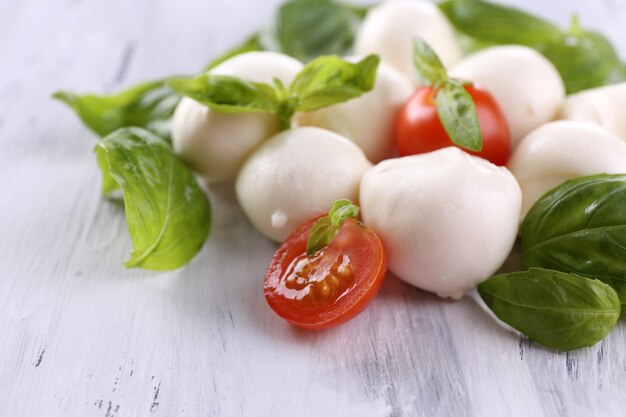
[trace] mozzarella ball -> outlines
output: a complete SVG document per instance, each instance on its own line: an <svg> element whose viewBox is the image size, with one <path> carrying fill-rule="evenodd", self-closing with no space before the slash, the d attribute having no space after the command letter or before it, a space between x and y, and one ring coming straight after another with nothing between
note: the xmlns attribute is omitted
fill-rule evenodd
<svg viewBox="0 0 626 417"><path fill-rule="evenodd" d="M462 55L460 44L456 37L454 29L443 14L434 3L424 0L399 0L382 3L372 8L368 13L357 34L355 42L355 52L360 55L379 54L382 60L395 68L405 75L408 79L417 81L417 76L413 61L413 39L418 36L425 40L436 52L445 66L450 66L459 60Z"/></svg>
<svg viewBox="0 0 626 417"><path fill-rule="evenodd" d="M521 191L513 175L505 168L499 167L481 158L470 155L455 147L449 147L434 152L383 161L365 174L360 189L361 212L364 223L379 235L386 249L389 269L397 276L408 283L441 296L457 299L474 286L488 278L503 264L511 250L517 235L521 204Z"/></svg>
<svg viewBox="0 0 626 417"><path fill-rule="evenodd" d="M172 127L172 140L174 151L195 171L210 182L228 181L234 179L243 160L263 141L275 134L279 129L279 123L275 115L258 113L236 114L228 114L216 112L189 98L183 98L175 110ZM211 70L209 74L234 76L247 80L257 82L272 83L274 78L278 78L286 85L290 84L302 67L300 62L288 56L272 52L250 52L233 57Z"/></svg>
<svg viewBox="0 0 626 417"><path fill-rule="evenodd" d="M604 173L612 174L619 173L626 173L626 144L619 138L606 130L588 122L568 121L557 121L545 125L533 131L522 140L512 155L508 167L521 185L523 196L523 217L527 213L537 200L546 193L567 180L582 176Z"/></svg>
<svg viewBox="0 0 626 417"><path fill-rule="evenodd" d="M456 78L479 83L492 94L503 112L508 123L513 147L530 131L555 118L558 110L565 97L565 90L563 82L557 70L548 60L535 50L522 46L498 46L483 50L468 57L452 68L450 75Z"/></svg>
<svg viewBox="0 0 626 417"><path fill-rule="evenodd" d="M369 92L355 99L316 111L300 114L299 119L300 126L317 126L335 132L351 140L361 148L369 160L375 163L392 156L394 148L393 132L396 115L402 106L414 91L412 84L400 73L388 65L381 62L378 69L376 82L374 88ZM349 58L353 62L355 59Z"/></svg>
<svg viewBox="0 0 626 417"><path fill-rule="evenodd" d="M624 112L626 108L626 83L619 84L608 86L583 91L567 97L563 106L560 112L560 117L564 119L576 120L593 122L610 131L624 140L626 140L626 117Z"/></svg>
<svg viewBox="0 0 626 417"><path fill-rule="evenodd" d="M332 202L339 199L349 199L357 203L359 185L364 172L370 168L371 164L360 149L348 139L329 131L313 127L301 127L282 132L262 144L242 166L235 185L237 198L250 221L259 231L271 239L279 242L283 241L298 227L313 218L328 212Z"/></svg>

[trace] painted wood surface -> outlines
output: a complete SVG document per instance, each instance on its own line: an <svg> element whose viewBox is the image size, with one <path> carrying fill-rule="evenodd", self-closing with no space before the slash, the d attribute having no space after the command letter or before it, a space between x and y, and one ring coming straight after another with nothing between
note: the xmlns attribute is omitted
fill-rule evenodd
<svg viewBox="0 0 626 417"><path fill-rule="evenodd" d="M626 327L623 322L601 344L566 355L548 351L499 328L469 298L456 303L442 301L390 277L370 309L348 325L322 333L298 331L278 320L264 304L261 279L275 246L255 232L243 217L227 187L215 190L216 218L212 237L192 264L177 272L159 274L123 269L121 265L131 248L121 208L100 198L99 177L92 151L95 139L63 106L50 100L50 92L62 87L78 91L113 91L143 79L196 72L211 56L238 41L268 19L279 0L23 0L0 0L0 417L60 416L447 416L622 416L626 414ZM626 57L626 3L620 0L582 0L572 1L518 0L514 2L565 24L572 10L578 10L584 24L606 32Z"/></svg>

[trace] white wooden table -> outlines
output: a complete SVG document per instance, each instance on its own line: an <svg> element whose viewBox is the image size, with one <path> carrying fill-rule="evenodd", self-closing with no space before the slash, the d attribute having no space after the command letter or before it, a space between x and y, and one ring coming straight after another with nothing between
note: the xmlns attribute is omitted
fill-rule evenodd
<svg viewBox="0 0 626 417"><path fill-rule="evenodd" d="M349 324L323 333L298 331L278 319L267 307L262 293L262 276L275 247L245 221L227 189L217 190L214 228L211 239L193 263L180 271L159 274L123 269L121 265L131 248L121 207L100 198L98 173L92 152L95 140L66 108L48 98L58 87L81 91L113 91L143 79L196 72L211 56L242 38L267 19L279 0L0 0L0 417L121 416L600 416L626 416L626 327L622 321L606 340L594 347L563 355L542 349L499 328L470 299L448 303L410 287L390 276L371 308ZM621 0L518 0L514 2L566 24L571 10L579 10L584 24L604 30L626 55L626 3Z"/></svg>

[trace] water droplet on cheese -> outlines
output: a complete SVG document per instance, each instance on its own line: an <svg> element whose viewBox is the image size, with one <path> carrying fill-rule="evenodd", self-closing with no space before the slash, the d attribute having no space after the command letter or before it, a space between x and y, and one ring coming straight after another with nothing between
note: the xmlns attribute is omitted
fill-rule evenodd
<svg viewBox="0 0 626 417"><path fill-rule="evenodd" d="M288 215L284 212L281 210L279 210L274 212L271 216L271 223L273 228L281 228L285 226L287 224L288 220Z"/></svg>

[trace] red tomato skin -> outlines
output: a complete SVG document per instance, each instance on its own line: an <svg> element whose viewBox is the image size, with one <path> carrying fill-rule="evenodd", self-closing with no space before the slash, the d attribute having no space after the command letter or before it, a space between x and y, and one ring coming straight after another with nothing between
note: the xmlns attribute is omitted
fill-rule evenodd
<svg viewBox="0 0 626 417"><path fill-rule="evenodd" d="M395 141L400 156L405 156L429 152L451 146L456 146L450 139L439 118L434 97L434 91L432 87L419 87L398 114L395 127ZM510 131L504 115L492 95L479 85L475 83L465 87L475 104L483 139L483 148L480 152L464 151L488 160L497 165L502 166L506 165L510 152Z"/></svg>
<svg viewBox="0 0 626 417"><path fill-rule="evenodd" d="M267 270L264 281L264 291L266 300L271 309L283 319L300 328L311 330L319 330L331 328L348 321L362 312L376 296L382 285L387 269L386 255L381 241L373 231L352 219L348 219L344 224L330 246L342 241L351 241L350 236L355 227L362 228L365 232L367 238L356 244L348 245L348 253L352 261L356 266L356 283L350 292L334 305L331 311L318 310L298 313L293 311L277 291L278 284L291 261L306 252L306 244L311 230L318 218L314 218L296 230L277 250ZM368 275L371 279L367 280Z"/></svg>

